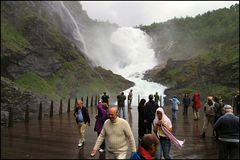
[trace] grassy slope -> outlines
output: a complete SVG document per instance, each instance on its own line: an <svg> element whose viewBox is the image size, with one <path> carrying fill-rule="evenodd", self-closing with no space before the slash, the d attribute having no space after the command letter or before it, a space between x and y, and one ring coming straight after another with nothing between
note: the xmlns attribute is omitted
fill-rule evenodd
<svg viewBox="0 0 240 160"><path fill-rule="evenodd" d="M43 78L29 68L29 71L23 74L20 78L15 80L15 84L22 88L26 89L37 94L45 95L53 99L73 97L77 96L77 97L101 93L104 91L111 92L118 92L132 86L134 84L116 75L103 69L95 69L91 67L83 56L61 32L57 25L54 22L46 13L44 17L39 17L34 11L24 5L24 2L20 2L18 8L14 8L13 6L1 2L1 44L2 48L6 49L13 53L21 54L28 48L34 49L41 48L56 48L56 55L62 57L65 61L60 69L49 77ZM34 32L33 26L44 26L41 31L45 35L45 39L41 40L37 33ZM13 19L17 19L16 23L10 20ZM112 85L112 83L116 84L118 85ZM103 80L101 77L102 73Z"/></svg>
<svg viewBox="0 0 240 160"><path fill-rule="evenodd" d="M235 94L239 87L239 56L232 57L227 63L223 62L224 58L216 60L208 57L205 61L206 55L204 55L197 58L183 62L173 61L168 61L166 68L159 70L150 71L147 76L153 80L166 85L174 91L176 95L181 95L186 92L191 93L198 91L204 98L208 95L220 95L227 100Z"/></svg>
<svg viewBox="0 0 240 160"><path fill-rule="evenodd" d="M178 32L178 34L174 34L176 43L174 47L167 52L169 55L172 59L186 59L188 50L194 55L189 61L173 61L170 59L165 69L157 69L150 71L146 74L146 77L150 78L154 81L164 84L170 87L175 94L181 95L185 92L193 93L193 92L198 91L205 97L208 95L220 95L229 100L236 92L239 88L239 11L239 5L227 9L222 9L207 13L200 16L200 15L195 18L189 18L175 19L164 24L154 24L148 27L142 27L154 37L155 36L155 40L160 44L161 38L156 38L159 34L160 28L164 30L173 28L174 30L167 33L173 33ZM189 48L192 50L187 49L189 44L195 44ZM165 38L163 43L167 43Z"/></svg>

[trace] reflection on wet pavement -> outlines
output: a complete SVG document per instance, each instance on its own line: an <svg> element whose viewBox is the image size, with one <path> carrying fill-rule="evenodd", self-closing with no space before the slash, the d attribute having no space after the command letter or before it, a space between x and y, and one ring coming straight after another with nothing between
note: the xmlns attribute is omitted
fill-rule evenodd
<svg viewBox="0 0 240 160"><path fill-rule="evenodd" d="M91 157L90 154L97 138L97 134L94 130L95 120L95 116L97 112L96 107L88 107L91 120L91 124L87 129L85 135L86 140L84 145L81 149L77 147L78 141L78 133L76 123L72 112L68 113L64 113L61 115L55 115L53 118L45 117L41 120L30 120L28 124L22 123L17 123L11 128L2 128L1 133L1 158L28 159L40 158L55 159L105 159L105 153L97 153L96 157ZM178 150L173 144L170 153L174 159L217 159L217 144L211 136L213 128L209 127L205 139L200 138L203 122L203 117L200 117L200 120L194 122L192 114L189 109L188 116L183 116L181 111L182 107L180 105L178 113L178 119L172 122L174 135L180 140L186 140L183 150ZM127 120L129 123L132 129L137 146L138 144L138 115L137 106L133 106L132 109L125 108ZM171 119L171 107L164 107L166 113ZM130 157L130 148L127 156Z"/></svg>

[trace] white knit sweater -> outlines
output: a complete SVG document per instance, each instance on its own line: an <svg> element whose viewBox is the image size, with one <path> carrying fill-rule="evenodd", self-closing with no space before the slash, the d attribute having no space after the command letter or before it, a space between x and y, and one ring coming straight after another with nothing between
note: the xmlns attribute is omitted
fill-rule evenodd
<svg viewBox="0 0 240 160"><path fill-rule="evenodd" d="M113 153L117 153L126 152L128 149L128 140L129 142L131 147L131 151L134 152L136 152L136 146L133 134L130 127L128 122L125 120L121 118L117 117L114 123L109 120L111 119L106 120L104 124L101 132L97 139L96 143L94 147L95 150L98 150L104 139L106 140L106 146L108 151Z"/></svg>

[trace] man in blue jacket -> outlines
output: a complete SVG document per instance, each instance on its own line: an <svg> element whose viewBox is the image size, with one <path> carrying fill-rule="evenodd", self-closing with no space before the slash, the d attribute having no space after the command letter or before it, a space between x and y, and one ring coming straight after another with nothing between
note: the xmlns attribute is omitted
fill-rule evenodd
<svg viewBox="0 0 240 160"><path fill-rule="evenodd" d="M90 126L90 120L89 115L87 109L83 106L83 102L80 100L77 101L77 106L74 110L74 116L75 116L78 127L79 133L79 140L78 147L80 147L84 144L85 138L85 132L87 124Z"/></svg>

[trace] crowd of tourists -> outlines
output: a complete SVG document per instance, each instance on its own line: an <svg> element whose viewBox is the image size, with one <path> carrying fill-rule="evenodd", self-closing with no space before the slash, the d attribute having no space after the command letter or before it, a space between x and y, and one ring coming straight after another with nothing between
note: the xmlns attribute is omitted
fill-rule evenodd
<svg viewBox="0 0 240 160"><path fill-rule="evenodd" d="M205 139L209 123L212 125L212 135L218 143L219 153L219 159L239 159L239 91L233 100L233 106L224 103L223 99L219 96L208 96L205 104L199 95L196 91L191 98L188 93L185 93L181 101L176 95L170 98L172 113L172 117L170 118L165 114L164 107L161 106L160 98L157 91L155 95L149 94L148 101L145 99L141 99L138 105L138 147L136 145L130 125L125 116L125 100L127 99L128 109L132 109L133 90L130 91L127 97L126 97L122 91L116 98L117 102L117 106L109 106L109 97L105 92L97 106L98 112L95 118L94 130L97 134L96 142L92 149L91 156L95 156L97 152L105 152L107 159L164 159L170 159L174 158L170 155L171 145L174 144L177 148L181 149L184 145L185 140L178 140L174 135L172 121L176 121L178 118L177 114L179 107L183 107L182 116L189 116L189 106L191 106L193 115L193 120L196 121L200 120L200 114L199 110L203 107L203 121L202 132L199 136ZM83 147L85 140L85 132L87 125L90 125L90 118L87 110L83 105L82 101L78 99L74 114L78 126L79 136L79 140L78 147ZM128 148L128 144L130 144L131 152L131 157L127 157ZM236 115L234 114L236 109Z"/></svg>

